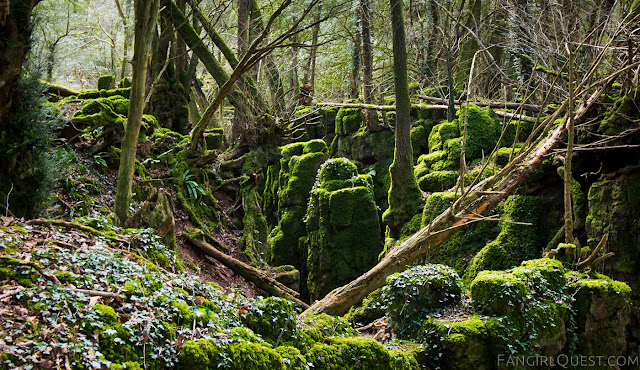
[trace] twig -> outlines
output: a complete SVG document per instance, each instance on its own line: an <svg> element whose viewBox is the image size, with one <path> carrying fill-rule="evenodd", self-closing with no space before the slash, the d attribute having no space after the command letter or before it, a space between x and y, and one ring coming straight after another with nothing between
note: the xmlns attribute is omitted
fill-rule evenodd
<svg viewBox="0 0 640 370"><path fill-rule="evenodd" d="M88 295L94 296L98 296L118 299L124 301L126 298L126 296L120 294L108 292L93 290L82 289L76 288L67 287L66 290L82 293Z"/></svg>
<svg viewBox="0 0 640 370"><path fill-rule="evenodd" d="M583 261L578 263L576 267L580 269L591 266L594 261L595 260L598 253L606 243L608 239L608 234L605 234L604 236L595 249L587 259Z"/></svg>

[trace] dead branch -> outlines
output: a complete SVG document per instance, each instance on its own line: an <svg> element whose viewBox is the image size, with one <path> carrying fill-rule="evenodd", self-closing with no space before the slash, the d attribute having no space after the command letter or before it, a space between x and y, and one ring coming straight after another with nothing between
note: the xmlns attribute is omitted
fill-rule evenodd
<svg viewBox="0 0 640 370"><path fill-rule="evenodd" d="M184 233L182 237L206 255L215 259L230 269L235 273L254 283L259 288L272 295L285 298L294 302L304 309L310 308L306 303L297 298L298 293L280 283L263 271L253 267L228 255L221 252L206 242L198 240Z"/></svg>
<svg viewBox="0 0 640 370"><path fill-rule="evenodd" d="M470 102L470 104L476 105L480 107L489 107L493 109L521 109L530 112L537 113L542 111L542 107L537 105L529 104L516 103L496 102L477 102ZM438 98L433 96L417 95L417 98L434 103L441 104L448 103L445 99ZM455 105L460 105L466 102L462 102L456 99L454 102Z"/></svg>

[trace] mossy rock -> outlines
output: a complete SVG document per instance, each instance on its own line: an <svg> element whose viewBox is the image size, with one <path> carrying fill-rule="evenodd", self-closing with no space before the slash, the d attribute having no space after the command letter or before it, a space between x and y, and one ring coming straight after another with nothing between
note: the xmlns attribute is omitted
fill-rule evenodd
<svg viewBox="0 0 640 370"><path fill-rule="evenodd" d="M242 321L243 325L250 329L255 333L259 335L269 343L274 345L279 339L281 343L287 343L291 341L298 341L302 339L302 334L298 332L296 325L296 319L297 311L294 303L283 298L275 297L266 297L268 298L257 299L247 308L248 313L242 316Z"/></svg>
<svg viewBox="0 0 640 370"><path fill-rule="evenodd" d="M308 237L307 241L308 251L307 264L308 274L307 283L311 299L316 299L323 296L333 289L355 279L374 265L383 247L381 237L379 220L376 205L374 201L371 177L364 175L356 176L357 172L355 165L345 159L331 159L324 163L320 171L317 184L312 191L307 210L306 224Z"/></svg>
<svg viewBox="0 0 640 370"><path fill-rule="evenodd" d="M432 318L424 321L420 330L419 342L427 344L428 352L434 352L436 360L431 366L449 369L495 369L495 362L491 354L491 350L488 331L484 322L477 314L461 321L449 321Z"/></svg>
<svg viewBox="0 0 640 370"><path fill-rule="evenodd" d="M422 219L421 226L424 227L428 225L443 212L450 207L453 202L455 198L455 194L451 192L434 192L427 196L423 210L422 215Z"/></svg>
<svg viewBox="0 0 640 370"><path fill-rule="evenodd" d="M316 180L316 175L322 164L326 159L326 144L321 140L313 140L305 143L293 143L281 148L282 157L278 165L272 166L273 171L268 173L264 194L266 211L274 212L277 224L268 243L268 260L273 265L291 265L302 272L307 271L303 267L306 262L306 251L299 251L299 239L306 236L306 227L304 223L304 219L310 194ZM271 217L267 214L267 220ZM278 173L276 178L276 169Z"/></svg>
<svg viewBox="0 0 640 370"><path fill-rule="evenodd" d="M633 279L625 278L636 290L639 286L640 266L638 256L640 250L640 192L638 185L640 181L640 174L637 170L632 172L612 179L605 178L593 183L588 192L588 213L585 226L587 233L589 246L596 246L604 236L608 233L607 250L616 253L611 259L615 264L616 272L620 277L613 275L620 280L627 276Z"/></svg>
<svg viewBox="0 0 640 370"><path fill-rule="evenodd" d="M273 370L287 369L282 358L276 350L268 346L258 343L244 342L243 341L230 344L226 351L230 361L229 368L233 370L264 370L268 369Z"/></svg>
<svg viewBox="0 0 640 370"><path fill-rule="evenodd" d="M110 90L114 88L115 86L115 77L112 75L102 75L98 77L97 84L97 89L100 90Z"/></svg>
<svg viewBox="0 0 640 370"><path fill-rule="evenodd" d="M335 338L330 340L330 344L319 343L313 346L306 358L315 369L368 369L418 369L417 362L404 357L396 356L392 357L389 351L378 342L369 338L356 337L352 338Z"/></svg>
<svg viewBox="0 0 640 370"><path fill-rule="evenodd" d="M574 295L575 301L574 306L578 338L577 343L577 350L580 354L590 356L598 355L605 356L620 356L626 349L625 329L630 320L630 306L631 288L626 284L601 275L596 275L592 278L582 278L570 284L569 291Z"/></svg>
<svg viewBox="0 0 640 370"><path fill-rule="evenodd" d="M535 282L536 289L545 290L550 290L560 292L564 288L567 283L567 279L565 275L565 270L561 262L553 259L545 258L525 261L519 266L512 270L512 274L522 279Z"/></svg>
<svg viewBox="0 0 640 370"><path fill-rule="evenodd" d="M447 122L443 122L433 127L429 135L428 139L429 153L432 153L436 151L443 150L445 141L459 136L460 134L458 127L456 123Z"/></svg>
<svg viewBox="0 0 640 370"><path fill-rule="evenodd" d="M291 265L282 265L274 268L273 272L275 273L275 280L296 291L299 291L300 285L300 271Z"/></svg>
<svg viewBox="0 0 640 370"><path fill-rule="evenodd" d="M522 261L538 257L542 250L553 236L551 232L559 227L559 205L546 198L539 196L514 195L509 197L499 207L499 217L508 221L500 223L499 232L494 241L488 244L472 259L463 279L467 284L471 282L478 272L482 270L498 270L511 268L519 265Z"/></svg>
<svg viewBox="0 0 640 370"><path fill-rule="evenodd" d="M219 350L211 341L204 339L200 339L196 341L191 340L186 341L180 350L178 357L178 364L185 369L204 370L214 366L219 356Z"/></svg>
<svg viewBox="0 0 640 370"><path fill-rule="evenodd" d="M413 157L417 158L423 153L428 152L428 137L429 131L428 133L424 126L420 125L415 125L414 122L414 126L411 130L410 135L413 153Z"/></svg>
<svg viewBox="0 0 640 370"><path fill-rule="evenodd" d="M624 95L616 99L612 107L605 112L604 117L601 121L597 131L601 135L614 136L632 127L634 120L629 117L639 116L637 101L633 96L628 95Z"/></svg>
<svg viewBox="0 0 640 370"><path fill-rule="evenodd" d="M338 316L331 316L324 313L316 315L307 315L303 316L298 324L300 326L300 330L315 342L325 342L334 337L351 337L358 336L358 332L350 326L348 322L344 319Z"/></svg>
<svg viewBox="0 0 640 370"><path fill-rule="evenodd" d="M362 110L358 108L340 108L336 116L335 121L335 130L336 135L342 136L351 135L358 131L358 130L364 121L364 114Z"/></svg>
<svg viewBox="0 0 640 370"><path fill-rule="evenodd" d="M382 289L381 301L385 303L389 324L393 331L402 338L409 339L413 337L426 316L444 308L456 304L460 301L462 289L461 281L457 273L449 267L442 265L425 265L414 267L401 273L392 275L387 278L387 283Z"/></svg>
<svg viewBox="0 0 640 370"><path fill-rule="evenodd" d="M344 319L354 325L363 326L372 322L384 316L385 313L381 299L382 291L381 289L377 289L365 297L359 305L351 307L348 312L344 315Z"/></svg>
<svg viewBox="0 0 640 370"><path fill-rule="evenodd" d="M507 315L517 310L522 303L527 292L525 284L516 276L504 271L481 271L473 281L470 286L471 297L475 305L481 312L496 316Z"/></svg>
<svg viewBox="0 0 640 370"><path fill-rule="evenodd" d="M421 190L427 192L439 192L453 188L456 184L458 177L457 171L443 170L445 171L434 171L427 174L418 179L418 185Z"/></svg>

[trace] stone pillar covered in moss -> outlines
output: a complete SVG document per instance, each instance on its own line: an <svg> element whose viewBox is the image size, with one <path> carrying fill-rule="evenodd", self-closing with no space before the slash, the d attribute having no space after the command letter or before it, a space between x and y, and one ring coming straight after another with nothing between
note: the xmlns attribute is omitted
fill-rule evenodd
<svg viewBox="0 0 640 370"><path fill-rule="evenodd" d="M293 265L297 270L302 270L306 257L298 249L299 238L306 236L306 230L304 222L310 192L313 186L318 170L327 157L325 153L327 149L326 143L321 140L313 140L308 142L290 144L281 148L282 157L279 163L268 169L264 195L264 208L268 223L274 227L270 234L268 258L269 263L275 266L286 265Z"/></svg>
<svg viewBox="0 0 640 370"><path fill-rule="evenodd" d="M358 175L356 166L346 158L329 159L323 164L316 183L310 197L306 217L308 255L307 260L308 279L307 286L311 300L319 299L335 288L350 282L375 265L378 255L383 248L377 209L374 201L372 180L370 175Z"/></svg>

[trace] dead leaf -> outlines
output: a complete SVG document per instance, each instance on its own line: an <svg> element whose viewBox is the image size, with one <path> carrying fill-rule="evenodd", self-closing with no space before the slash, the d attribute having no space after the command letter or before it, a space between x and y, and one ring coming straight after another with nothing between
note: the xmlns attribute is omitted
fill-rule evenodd
<svg viewBox="0 0 640 370"><path fill-rule="evenodd" d="M100 299L100 297L98 296L92 296L89 300L88 306L91 307L95 306L98 302Z"/></svg>

